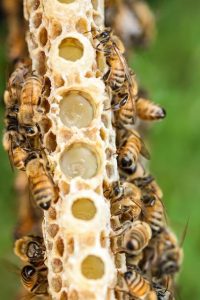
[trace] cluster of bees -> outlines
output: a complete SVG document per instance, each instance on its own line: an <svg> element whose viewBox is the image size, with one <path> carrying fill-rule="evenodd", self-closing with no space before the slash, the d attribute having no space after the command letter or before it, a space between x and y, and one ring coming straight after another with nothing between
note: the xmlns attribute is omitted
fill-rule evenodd
<svg viewBox="0 0 200 300"><path fill-rule="evenodd" d="M32 197L34 202L40 207L45 210L47 210L56 196L55 188L51 179L50 168L46 156L45 149L42 142L42 134L40 125L40 121L44 118L45 112L43 105L44 95L44 86L43 79L36 75L30 69L30 63L26 61L17 63L16 68L9 78L8 84L8 88L5 92L4 97L6 108L6 117L5 115L6 130L4 134L3 142L5 150L8 152L10 160L12 166L21 171L25 171L27 176Z"/></svg>
<svg viewBox="0 0 200 300"><path fill-rule="evenodd" d="M111 248L116 257L121 254L125 254L127 271L123 272L118 268L118 283L116 287L116 293L128 294L130 299L159 300L167 300L174 299L174 275L179 271L182 260L182 250L175 237L167 225L164 206L162 200L162 192L152 175L145 173L141 160L141 155L149 160L150 156L141 137L137 131L135 125L137 120L151 121L163 119L166 114L163 108L147 99L139 88L133 71L129 69L124 56L124 46L118 37L114 35L110 28L105 28L100 31L96 30L93 39L97 41L96 50L104 53L108 67L108 71L103 77L108 93L111 97L111 108L113 112L117 136L117 156L120 180L109 185L104 185L104 196L110 200L112 229L111 240ZM24 61L18 63L8 82L8 86L4 98L6 106L6 130L4 136L4 146L9 155L12 166L26 173L29 183L30 190L34 203L43 209L48 210L51 204L56 198L56 189L51 178L51 173L42 139L42 130L40 123L45 116L44 100L45 96L45 86L44 79L32 72L30 62ZM15 253L25 264L21 271L22 283L27 290L34 295L48 295L47 267L45 265L45 248L43 238L36 236L25 236L15 241Z"/></svg>
<svg viewBox="0 0 200 300"><path fill-rule="evenodd" d="M109 185L105 183L104 190L104 196L110 200L111 208L111 220L113 231L111 235L111 247L114 254L124 253L126 257L127 272L123 273L119 270L119 285L115 290L129 295L131 299L161 300L174 299L173 293L174 278L175 274L179 271L182 260L182 250L177 241L176 238L167 225L165 214L165 209L162 200L162 192L155 180L150 174L145 173L141 160L141 155L149 160L150 156L136 128L135 123L138 119L150 121L163 119L166 115L165 110L158 105L145 98L141 91L138 91L138 86L133 72L128 67L124 55L124 49L122 43L112 32L111 28L105 28L104 30L96 34L94 38L98 40L97 48L104 52L109 69L104 76L104 80L112 100L112 107L114 114L114 126L116 127L117 139L117 156L120 180Z"/></svg>

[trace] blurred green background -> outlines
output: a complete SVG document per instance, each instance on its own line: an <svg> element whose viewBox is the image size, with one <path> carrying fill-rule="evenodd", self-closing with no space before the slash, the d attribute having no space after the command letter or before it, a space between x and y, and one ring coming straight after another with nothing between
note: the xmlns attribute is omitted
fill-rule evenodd
<svg viewBox="0 0 200 300"><path fill-rule="evenodd" d="M185 256L182 271L179 278L179 292L181 300L192 299L200 299L200 288L199 279L200 261L199 257L200 251L200 186L199 182L200 176L200 1L176 0L148 0L157 15L158 34L155 44L147 51L136 52L132 60L132 66L144 87L148 89L153 100L163 105L167 111L167 117L163 122L154 124L151 129L149 139L151 147L152 158L150 164L152 172L156 177L164 192L164 198L171 225L180 237L189 217L189 227L184 244ZM12 248L12 233L16 220L16 204L12 190L13 175L6 155L1 146L0 155L0 256L13 261ZM0 261L0 299L10 300L14 299L14 293L16 289L20 285L19 278L7 268L3 267ZM1 21L0 54L0 91L1 95L4 87L6 73L5 44L5 24L3 30ZM1 96L0 115L1 120L1 133L3 125L3 101Z"/></svg>

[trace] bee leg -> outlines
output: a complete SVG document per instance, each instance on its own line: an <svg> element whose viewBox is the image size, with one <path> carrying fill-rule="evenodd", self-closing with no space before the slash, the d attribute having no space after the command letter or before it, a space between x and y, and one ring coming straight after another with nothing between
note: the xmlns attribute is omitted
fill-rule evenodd
<svg viewBox="0 0 200 300"><path fill-rule="evenodd" d="M111 234L111 237L116 237L122 235L126 230L132 226L132 222L128 221L127 221L125 222L124 222L122 226L116 230L114 234Z"/></svg>

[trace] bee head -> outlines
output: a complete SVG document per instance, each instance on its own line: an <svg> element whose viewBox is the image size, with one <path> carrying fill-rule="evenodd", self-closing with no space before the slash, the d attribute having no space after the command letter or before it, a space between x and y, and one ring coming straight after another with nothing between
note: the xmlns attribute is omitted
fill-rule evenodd
<svg viewBox="0 0 200 300"><path fill-rule="evenodd" d="M131 166L133 162L131 158L127 157L122 157L120 161L120 164L122 168L127 168L131 167Z"/></svg>
<svg viewBox="0 0 200 300"><path fill-rule="evenodd" d="M27 265L23 267L21 273L23 278L27 280L29 280L35 275L36 271L36 270L33 266L29 265Z"/></svg>

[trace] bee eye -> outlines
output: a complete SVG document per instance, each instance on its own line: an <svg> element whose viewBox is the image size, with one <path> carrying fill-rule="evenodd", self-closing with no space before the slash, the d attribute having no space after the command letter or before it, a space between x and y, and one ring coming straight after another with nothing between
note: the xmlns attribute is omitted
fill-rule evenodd
<svg viewBox="0 0 200 300"><path fill-rule="evenodd" d="M130 271L124 273L124 277L126 281L130 280L132 276L132 272Z"/></svg>
<svg viewBox="0 0 200 300"><path fill-rule="evenodd" d="M22 270L22 274L23 272L24 277L29 278L31 278L36 272L35 268L29 265L25 266Z"/></svg>
<svg viewBox="0 0 200 300"><path fill-rule="evenodd" d="M47 201L49 202L42 203L41 202L40 207L45 210L48 210L50 208L51 202L52 201Z"/></svg>
<svg viewBox="0 0 200 300"><path fill-rule="evenodd" d="M121 159L121 166L124 168L130 167L132 163L132 160L130 158L126 157L125 157Z"/></svg>
<svg viewBox="0 0 200 300"><path fill-rule="evenodd" d="M36 134L37 130L32 127L26 127L25 130L27 134L32 135Z"/></svg>

